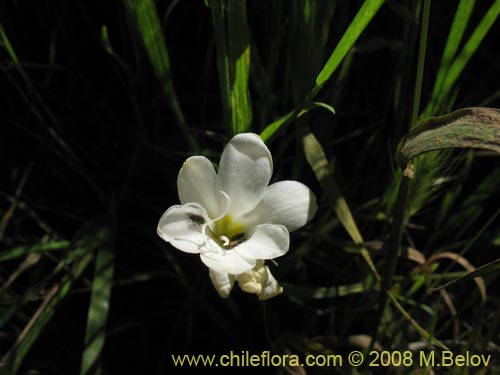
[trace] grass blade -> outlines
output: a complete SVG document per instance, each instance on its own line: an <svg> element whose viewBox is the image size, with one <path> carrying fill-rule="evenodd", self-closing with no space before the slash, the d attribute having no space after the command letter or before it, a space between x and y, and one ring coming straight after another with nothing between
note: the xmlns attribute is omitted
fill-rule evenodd
<svg viewBox="0 0 500 375"><path fill-rule="evenodd" d="M15 195L7 211L5 212L0 220L0 241L2 240L9 221L12 217L15 211L19 204L19 198L21 195L23 189L28 177L31 167L29 167L24 174L18 185L16 189ZM3 38L4 36L3 30L0 23L0 33ZM7 40L8 43L8 39Z"/></svg>
<svg viewBox="0 0 500 375"><path fill-rule="evenodd" d="M434 112L440 100L438 93L441 89L445 80L446 75L455 56L464 33L475 5L475 0L461 0L456 10L454 19L452 23L441 61L436 78L432 94L431 100L425 113L430 114Z"/></svg>
<svg viewBox="0 0 500 375"><path fill-rule="evenodd" d="M101 373L100 359L104 345L106 336L105 329L110 307L110 301L114 268L114 255L112 246L109 237L103 239L102 245L98 251L96 257L95 273L92 286L92 291L87 321L85 341L85 348L82 359L81 375L96 375Z"/></svg>
<svg viewBox="0 0 500 375"><path fill-rule="evenodd" d="M412 109L410 121L410 130L416 126L420 112L420 106L425 60L427 44L428 30L430 14L430 8L431 4L430 1L424 1L422 16L422 22L420 35L419 48L417 67L415 86L414 92Z"/></svg>
<svg viewBox="0 0 500 375"><path fill-rule="evenodd" d="M317 86L313 91L317 90L322 87L335 71L342 61L348 52L352 47L366 27L373 18L383 4L385 0L366 0L359 10L338 44L316 79L316 84Z"/></svg>
<svg viewBox="0 0 500 375"><path fill-rule="evenodd" d="M261 138L265 141L272 137L278 130L285 127L295 120L306 106L307 107L335 71L361 34L383 4L385 0L366 0L358 11L356 15L320 72L316 79L316 85L300 105L283 117L267 126L261 133Z"/></svg>
<svg viewBox="0 0 500 375"><path fill-rule="evenodd" d="M323 149L321 145L313 134L309 133L303 139L304 152L307 160L314 172L341 223L355 244L360 245L364 242L361 234L352 215L351 211L341 191L331 170ZM366 248L361 247L361 254L370 268L376 279L380 281L380 277Z"/></svg>
<svg viewBox="0 0 500 375"><path fill-rule="evenodd" d="M137 0L133 1L123 1L126 7L135 23L138 34L151 62L156 75L160 81L164 92L179 127L185 139L192 150L198 150L197 142L191 133L187 124L179 102L176 93L173 82L169 55L157 11L152 0Z"/></svg>
<svg viewBox="0 0 500 375"><path fill-rule="evenodd" d="M70 291L74 281L83 271L93 258L93 254L87 253L80 260L76 262L73 272L66 277L60 284L54 286L47 294L44 300L31 319L21 333L13 348L8 352L2 360L2 363L5 368L5 374L16 374L24 358L49 321L51 320L59 304Z"/></svg>
<svg viewBox="0 0 500 375"><path fill-rule="evenodd" d="M368 289L361 283L346 285L327 287L312 287L292 284L281 282L281 284L284 288L284 294L292 297L306 299L325 299L345 296L353 294L363 293Z"/></svg>
<svg viewBox="0 0 500 375"><path fill-rule="evenodd" d="M435 225L436 229L441 227L452 218L451 214L451 210L457 202L460 195L463 190L464 183L471 171L472 167L472 163L474 159L474 156L472 152L468 152L464 159L464 163L461 167L459 171L456 175L456 179L453 185L450 185L445 192L440 204L438 212L436 216Z"/></svg>
<svg viewBox="0 0 500 375"><path fill-rule="evenodd" d="M7 50L7 52L12 60L16 65L19 65L19 61L14 49L1 23L0 24L0 38L2 42L3 47Z"/></svg>
<svg viewBox="0 0 500 375"><path fill-rule="evenodd" d="M382 281L367 249L362 245L363 239L345 199L341 192L330 168L322 147L311 132L303 138L304 150L308 162L313 170L325 193L333 206L335 211L341 222L355 243L361 246L361 255L378 283ZM431 337L429 333L417 323L401 305L393 293L385 288L380 291L385 294L388 299L399 312L416 330L421 336L442 348L448 350L446 346L436 339Z"/></svg>
<svg viewBox="0 0 500 375"><path fill-rule="evenodd" d="M432 292L438 291L453 285L458 282L467 280L473 278L477 280L476 278L481 277L490 273L500 271L500 259L491 262L475 269L475 270L455 279L448 282L440 286L429 289Z"/></svg>
<svg viewBox="0 0 500 375"><path fill-rule="evenodd" d="M387 253L381 285L381 290L375 328L373 336L375 341L387 304L388 298L392 300L390 290L396 270L401 244L403 232L406 225L408 200L408 196L410 184L409 178L403 176L400 184L395 207L388 240L386 244ZM414 99L412 107L412 115L410 121L410 129L415 125L419 112L421 91L425 58L425 53L427 42L427 36L430 14L430 0L425 0L423 4L422 19L422 26L420 36L419 53L416 78Z"/></svg>
<svg viewBox="0 0 500 375"><path fill-rule="evenodd" d="M428 341L430 345L435 345L445 350L451 350L447 346L427 332L424 328L420 326L418 322L413 319L409 314L401 305L397 299L392 292L388 291L387 295L389 299L398 312L411 324L422 337Z"/></svg>
<svg viewBox="0 0 500 375"><path fill-rule="evenodd" d="M445 226L447 233L454 233L453 238L457 239L462 237L475 222L485 210L487 207L486 203L500 186L500 166L494 169L481 181L476 182L477 186L467 197L463 199L455 214L449 216L446 222Z"/></svg>
<svg viewBox="0 0 500 375"><path fill-rule="evenodd" d="M228 130L228 133L232 131L231 120L232 122L231 107L231 84L228 52L228 48L226 44L226 32L224 10L224 0L211 0L207 2L212 11L212 19L214 27L214 31L217 54L217 60L220 94L221 94L222 110L223 121Z"/></svg>
<svg viewBox="0 0 500 375"><path fill-rule="evenodd" d="M252 120L252 110L248 86L250 69L250 44L246 11L246 0L228 0L228 52L231 83L231 123L232 133L235 134L247 131L250 127Z"/></svg>
<svg viewBox="0 0 500 375"><path fill-rule="evenodd" d="M249 130L252 120L252 109L248 86L250 70L250 42L246 10L246 1L232 0L227 0L227 14L224 0L213 0L208 3L212 10L212 14L217 52L217 62L219 74L219 83L221 95L223 119L230 134L234 135Z"/></svg>
<svg viewBox="0 0 500 375"><path fill-rule="evenodd" d="M478 270L464 257L459 254L452 252L443 252L432 255L427 261L428 266L429 265L436 262L441 259L449 259L463 267L469 274L472 274ZM487 297L486 285L484 279L480 275L476 273L474 277L474 280L478 288L483 303L486 303ZM495 269L491 266L496 262L492 262L485 266L488 273ZM451 281L452 284L457 279ZM451 283L447 283L448 286ZM431 289L435 291L435 288Z"/></svg>
<svg viewBox="0 0 500 375"><path fill-rule="evenodd" d="M22 274L29 269L37 264L41 258L40 254L35 253L27 256L25 260L12 272L7 280L1 285L0 290L0 294L5 290L10 287L11 284Z"/></svg>
<svg viewBox="0 0 500 375"><path fill-rule="evenodd" d="M21 333L13 346L9 351L2 359L1 364L3 368L2 374L16 374L24 359L30 349L45 327L55 314L57 308L63 299L69 294L76 279L78 279L93 259L95 249L106 237L108 232L105 228L101 228L93 232L85 232L85 236L76 241L75 248L72 252L75 259L71 266L71 270L64 275L61 281L53 286L47 293L42 303L32 317Z"/></svg>
<svg viewBox="0 0 500 375"><path fill-rule="evenodd" d="M53 242L41 243L31 246L21 246L8 250L3 251L0 255L0 262L11 260L20 257L34 253L39 253L43 252L61 250L66 248L70 245L68 241L51 241Z"/></svg>
<svg viewBox="0 0 500 375"><path fill-rule="evenodd" d="M500 14L500 0L496 0L491 6L472 34L459 54L451 65L444 79L440 90L436 93L436 97L447 97L451 89L467 64Z"/></svg>

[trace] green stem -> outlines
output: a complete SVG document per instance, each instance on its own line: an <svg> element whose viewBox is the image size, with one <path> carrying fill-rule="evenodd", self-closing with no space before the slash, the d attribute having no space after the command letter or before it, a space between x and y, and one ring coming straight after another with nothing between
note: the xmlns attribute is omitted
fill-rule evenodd
<svg viewBox="0 0 500 375"><path fill-rule="evenodd" d="M420 40L418 61L416 79L414 94L414 99L411 116L410 123L410 129L416 125L420 111L420 105L423 79L425 60L427 41L429 20L430 16L430 0L425 0L423 5L422 22Z"/></svg>
<svg viewBox="0 0 500 375"><path fill-rule="evenodd" d="M388 300L388 296L389 290L392 284L397 265L402 237L406 222L407 205L410 182L409 177L403 176L402 177L394 210L393 219L388 240L386 244L386 262L382 279L376 323L371 344L372 347L376 340L377 332L383 317ZM430 14L430 0L424 0L422 16L422 24L420 40L418 62L412 110L410 122L410 128L415 126L418 118L423 77L427 36Z"/></svg>
<svg viewBox="0 0 500 375"><path fill-rule="evenodd" d="M388 294L393 281L394 275L396 270L402 236L405 226L406 219L405 217L407 200L409 188L409 178L403 176L401 182L396 203L394 210L394 215L388 241L386 244L386 263L384 268L380 291L379 302L375 327L373 332L371 346L373 346L376 341L378 330L382 320L388 300Z"/></svg>
<svg viewBox="0 0 500 375"><path fill-rule="evenodd" d="M209 3L212 11L212 18L214 26L214 30L217 54L217 62L219 74L219 83L221 96L223 121L229 135L232 133L231 98L229 61L226 40L226 29L224 13L224 0L214 0Z"/></svg>

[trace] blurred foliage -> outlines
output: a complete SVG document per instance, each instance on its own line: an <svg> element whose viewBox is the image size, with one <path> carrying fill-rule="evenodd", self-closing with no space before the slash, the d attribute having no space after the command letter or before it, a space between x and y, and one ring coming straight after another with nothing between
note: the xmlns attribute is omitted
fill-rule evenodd
<svg viewBox="0 0 500 375"><path fill-rule="evenodd" d="M498 154L487 150L436 150L412 159L414 177L409 181L395 162L398 145L414 124L467 107L500 107L500 52L498 48L500 0L436 2L420 0L386 1L286 0L258 1L208 0L204 1L126 0L115 2L24 2L9 0L0 2L0 169L0 374L162 374L173 369L170 354L226 354L231 351L315 354L347 353L352 349L429 350L432 343L460 353L466 350L494 356L489 369L440 368L442 374L499 373L500 329L499 309L500 179ZM171 247L156 236L156 223L165 209L178 202L175 179L185 158L198 153L217 161L226 140L242 130L261 134L273 152L274 180L294 179L311 186L318 198L319 212L307 226L291 235L291 251L270 268L286 292L266 303L235 289L228 300L220 299L209 281L208 272L198 260ZM259 368L273 374L331 373L329 368ZM432 373L433 369L384 368L385 374ZM352 368L342 367L337 373L353 374ZM380 374L362 366L360 374Z"/></svg>

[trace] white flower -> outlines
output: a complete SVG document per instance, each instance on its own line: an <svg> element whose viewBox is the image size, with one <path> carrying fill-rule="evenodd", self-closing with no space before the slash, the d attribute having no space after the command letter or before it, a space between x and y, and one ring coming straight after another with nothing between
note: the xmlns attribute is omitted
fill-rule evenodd
<svg viewBox="0 0 500 375"><path fill-rule="evenodd" d="M211 270L209 270L209 275L220 296L224 298L228 297L234 283L234 281L238 281L240 288L244 291L250 293L254 293L258 295L259 299L264 300L275 296L281 293L283 289L277 282L271 273L268 267L264 265L264 260L258 260L256 266L251 270L235 276Z"/></svg>
<svg viewBox="0 0 500 375"><path fill-rule="evenodd" d="M289 233L303 226L312 218L316 211L316 197L305 185L295 181L281 181L268 186L272 173L272 157L267 147L257 134L245 133L235 136L230 140L223 151L217 174L210 160L202 156L194 156L187 159L179 172L177 184L181 205L172 206L164 213L159 222L157 231L160 237L182 251L190 253L199 253L202 261L210 270L210 277L221 297L227 297L236 280L244 291L258 294L259 298L266 299L278 294L282 291L263 261L284 255L289 249Z"/></svg>

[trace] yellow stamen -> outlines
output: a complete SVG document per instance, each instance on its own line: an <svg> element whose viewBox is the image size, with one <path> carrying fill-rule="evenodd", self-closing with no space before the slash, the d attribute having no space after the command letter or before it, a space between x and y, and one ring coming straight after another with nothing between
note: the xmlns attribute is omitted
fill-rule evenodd
<svg viewBox="0 0 500 375"><path fill-rule="evenodd" d="M216 235L220 237L224 236L228 238L231 238L238 234L245 232L245 228L239 223L233 219L230 215L226 215L215 223L214 231Z"/></svg>

